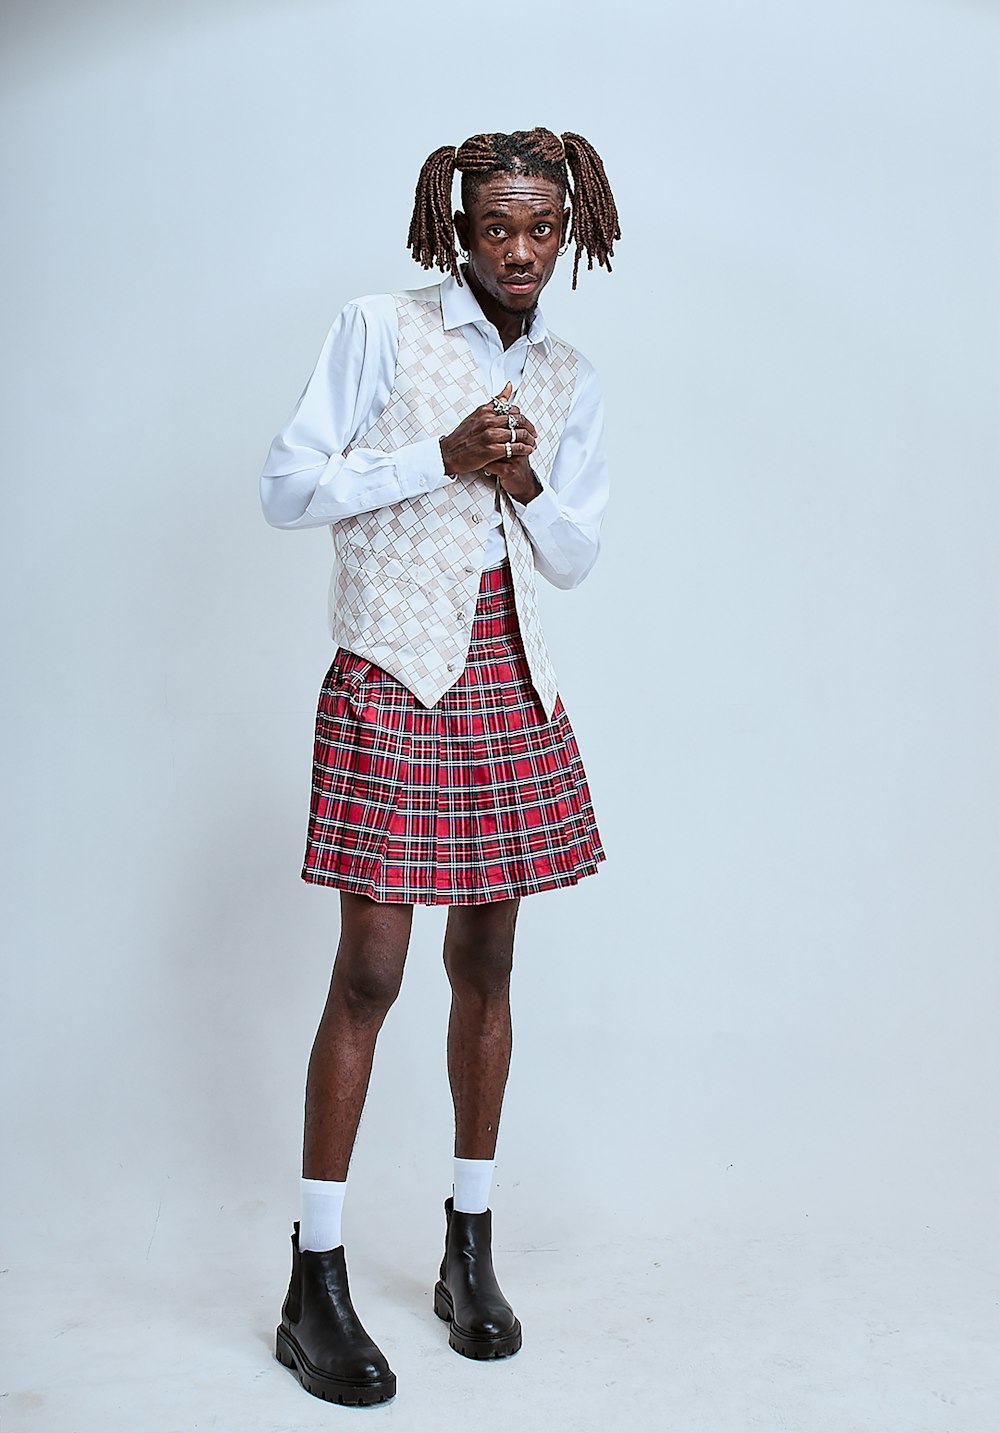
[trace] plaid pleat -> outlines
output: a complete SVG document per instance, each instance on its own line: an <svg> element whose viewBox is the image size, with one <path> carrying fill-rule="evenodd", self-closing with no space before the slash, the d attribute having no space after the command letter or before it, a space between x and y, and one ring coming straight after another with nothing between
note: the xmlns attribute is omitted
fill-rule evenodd
<svg viewBox="0 0 1000 1433"><path fill-rule="evenodd" d="M424 707L405 686L368 660L338 647L320 692L316 721L310 813L302 879L362 894L383 903L480 904L572 884L595 871L604 857L580 752L560 698L547 721L532 684L518 628L509 563L483 572L467 662L461 677L433 707Z"/></svg>

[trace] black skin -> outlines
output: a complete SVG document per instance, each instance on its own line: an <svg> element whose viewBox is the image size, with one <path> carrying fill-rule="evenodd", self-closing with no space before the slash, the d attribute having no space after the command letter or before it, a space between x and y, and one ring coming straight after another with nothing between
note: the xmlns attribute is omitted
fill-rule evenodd
<svg viewBox="0 0 1000 1433"><path fill-rule="evenodd" d="M369 1082L377 1036L401 986L414 908L409 904L377 903L364 896L341 891L341 934L329 993L311 1053L307 1080L302 1174L308 1179L345 1181ZM471 906L452 906L448 912L443 955L452 994L447 1044L447 1065L455 1113L455 1155L470 1159L493 1159L511 1050L510 980L518 898Z"/></svg>
<svg viewBox="0 0 1000 1433"><path fill-rule="evenodd" d="M554 272L560 246L567 235L570 216L562 189L553 181L515 174L501 174L483 181L467 214L458 210L453 218L459 242L469 256L464 276L488 320L495 325L504 349L509 348L529 325L540 294ZM440 444L446 473L455 474L479 473L491 480L497 478L511 497L526 504L541 490L529 463L538 436L531 422L513 405L509 411L517 420L517 441L511 444L512 457L507 460L505 445L511 436L506 416L494 412L491 401L472 411ZM498 396L509 398L512 390L509 383Z"/></svg>
<svg viewBox="0 0 1000 1433"><path fill-rule="evenodd" d="M411 929L413 905L377 903L359 895L341 892L341 935L328 998L312 1050L307 1078L303 1175L320 1180L345 1180L368 1086L378 1032L400 989ZM493 1158L511 1051L510 980L518 899L455 907L449 909L443 955L452 995L446 1057L455 1113L455 1155L471 1159ZM467 281L506 349L519 337L553 271L569 219L561 189L554 182L504 174L483 183L469 214L455 214L457 235L469 254ZM503 455L510 428L489 402L473 411L440 443L447 471L480 480L483 468L515 498L528 503L539 489L529 466L536 430L514 406L519 436L510 461ZM517 293L503 284L515 276L530 277L532 285Z"/></svg>

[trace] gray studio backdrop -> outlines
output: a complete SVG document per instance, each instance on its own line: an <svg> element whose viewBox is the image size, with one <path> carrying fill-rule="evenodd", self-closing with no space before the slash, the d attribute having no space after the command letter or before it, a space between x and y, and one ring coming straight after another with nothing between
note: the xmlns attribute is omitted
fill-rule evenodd
<svg viewBox="0 0 1000 1433"><path fill-rule="evenodd" d="M549 641L590 775L609 862L581 887L523 903L515 989L517 1049L501 1137L497 1199L510 1226L593 1238L593 1226L641 1235L699 1218L797 1230L823 1218L863 1226L981 1218L997 1168L986 1093L996 1075L998 557L995 9L961 3L541 5L517 36L490 11L433 18L406 4L108 4L9 3L3 8L6 334L3 400L7 969L3 1017L8 1162L1 1193L25 1259L45 1238L131 1257L240 1241L247 1222L268 1222L279 1269L296 1204L303 1070L337 938L337 895L299 883L314 703L331 651L324 623L329 534L269 530L255 488L270 440L295 403L335 313L351 296L426 282L404 249L415 175L428 151L482 129L579 129L603 153L623 217L614 275L558 271L544 302L550 324L593 358L605 386L614 492L601 561L580 590L543 593ZM418 909L405 988L383 1036L345 1219L357 1241L414 1218L436 1236L451 1166L440 911Z"/></svg>

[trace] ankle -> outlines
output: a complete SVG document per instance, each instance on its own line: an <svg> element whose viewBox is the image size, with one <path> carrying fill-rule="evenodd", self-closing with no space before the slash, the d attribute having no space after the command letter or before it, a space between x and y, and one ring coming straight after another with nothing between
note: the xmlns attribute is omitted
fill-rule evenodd
<svg viewBox="0 0 1000 1433"><path fill-rule="evenodd" d="M301 1213L299 1237L299 1247L301 1251L325 1252L342 1245L342 1211L347 1185L346 1181L319 1180L303 1177L301 1181Z"/></svg>
<svg viewBox="0 0 1000 1433"><path fill-rule="evenodd" d="M488 1209L495 1167L495 1159L468 1159L456 1156L454 1160L454 1186L453 1207L455 1211L472 1214L484 1212Z"/></svg>

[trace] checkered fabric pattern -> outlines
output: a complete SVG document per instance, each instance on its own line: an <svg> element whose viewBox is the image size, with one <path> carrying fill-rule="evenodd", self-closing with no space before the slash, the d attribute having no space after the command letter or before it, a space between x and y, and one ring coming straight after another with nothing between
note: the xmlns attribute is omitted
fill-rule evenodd
<svg viewBox="0 0 1000 1433"><path fill-rule="evenodd" d="M572 401L578 366L576 353L570 346L550 335L553 341L553 350L550 360L538 361L535 344L530 347L516 398L517 405L533 422L538 436L532 463L533 470L547 481ZM515 599L525 652L535 687L547 715L552 716L557 696L556 679L545 644L536 597L536 581L532 546L509 498L498 485L504 532L513 579Z"/></svg>
<svg viewBox="0 0 1000 1433"><path fill-rule="evenodd" d="M557 689L537 610L534 561L530 543L507 497L499 487L470 476L425 494L342 520L331 527L336 559L330 590L330 629L337 646L367 658L407 686L425 706L431 707L459 677L465 665L491 511L500 496L517 606L531 678L548 717L554 712ZM396 297L399 331L399 354L392 395L376 424L360 439L358 445L386 452L424 437L450 432L471 410L488 399L467 341L461 334L443 329L438 285ZM555 338L548 356L536 345L530 346L518 395L518 406L531 417L540 436L532 465L547 480L569 410L576 378L577 358L572 347Z"/></svg>
<svg viewBox="0 0 1000 1433"><path fill-rule="evenodd" d="M535 693L520 636L510 566L507 562L482 574L466 668L433 708L424 707L404 685L364 657L339 648L323 683L316 718L311 804L302 879L392 903L479 904L572 884L595 871L604 857L585 772L571 725L558 696L551 719L546 718Z"/></svg>

